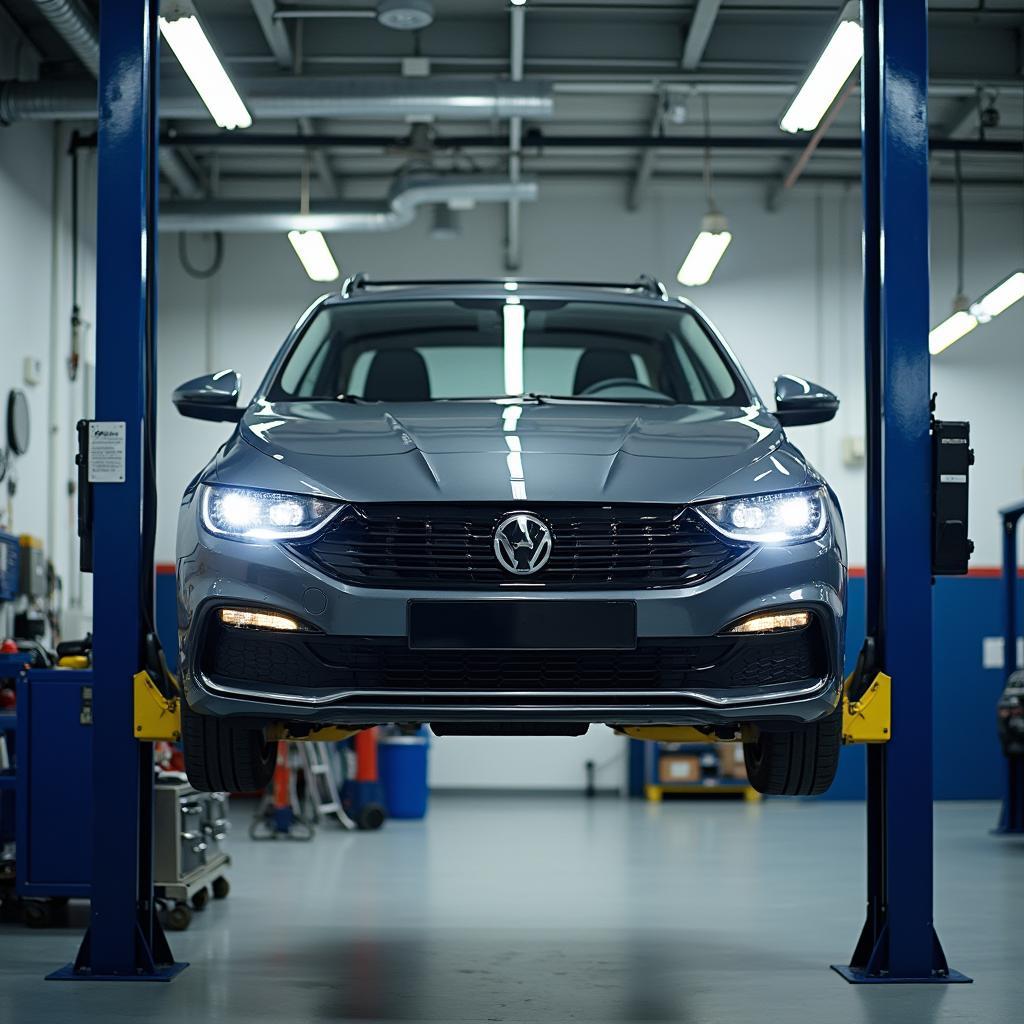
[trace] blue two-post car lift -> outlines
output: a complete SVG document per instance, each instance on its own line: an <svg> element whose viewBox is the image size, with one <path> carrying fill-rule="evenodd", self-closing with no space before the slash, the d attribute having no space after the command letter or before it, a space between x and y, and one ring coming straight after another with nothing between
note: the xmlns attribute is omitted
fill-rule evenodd
<svg viewBox="0 0 1024 1024"><path fill-rule="evenodd" d="M874 639L874 667L892 677L891 741L868 747L867 846L867 920L850 964L835 969L853 982L944 982L968 980L948 968L933 926L931 555L928 524L931 520L928 255L927 0L862 0L865 51L862 71L866 374L868 441L868 635ZM151 745L133 739L133 677L143 661L140 639L153 602L147 555L154 509L146 497L152 465L156 288L157 0L126 0L101 6L97 347L97 420L125 424L125 481L95 485L94 780L96 803L117 808L117 832L96 816L90 926L76 960L51 978L167 980L179 972L153 912Z"/></svg>

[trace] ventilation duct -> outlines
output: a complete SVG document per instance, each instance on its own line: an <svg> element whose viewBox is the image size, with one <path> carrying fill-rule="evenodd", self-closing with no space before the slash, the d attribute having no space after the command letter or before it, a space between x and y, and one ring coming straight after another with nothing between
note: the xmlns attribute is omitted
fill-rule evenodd
<svg viewBox="0 0 1024 1024"><path fill-rule="evenodd" d="M293 229L332 232L379 232L402 228L413 221L418 207L427 204L529 201L537 198L537 186L535 181L511 182L507 179L468 175L451 175L439 178L401 179L385 201L351 201L315 204L307 214L300 213L293 202L279 202L226 200L191 202L166 202L161 204L157 227L162 231L219 231L227 233L285 232Z"/></svg>
<svg viewBox="0 0 1024 1024"><path fill-rule="evenodd" d="M553 110L553 92L550 82L430 78L424 79L369 77L334 78L305 76L255 79L239 83L239 90L255 119L337 118L348 120L419 120L436 117L451 120L478 120L551 117ZM0 82L0 122L9 123L21 120L83 120L96 118L96 83L89 81ZM208 120L209 115L189 83L172 81L161 86L160 113L164 118Z"/></svg>
<svg viewBox="0 0 1024 1024"><path fill-rule="evenodd" d="M65 41L86 68L98 77L99 71L99 46L97 29L91 15L78 0L35 0L35 5L51 25Z"/></svg>

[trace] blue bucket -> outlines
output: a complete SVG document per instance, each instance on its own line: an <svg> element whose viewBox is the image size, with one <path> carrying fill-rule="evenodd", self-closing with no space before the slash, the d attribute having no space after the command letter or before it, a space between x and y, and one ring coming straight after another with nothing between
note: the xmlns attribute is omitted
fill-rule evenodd
<svg viewBox="0 0 1024 1024"><path fill-rule="evenodd" d="M379 769L385 795L389 817L395 819L421 819L426 816L428 800L427 768L428 746L427 736L421 732L415 735L381 736L378 745Z"/></svg>

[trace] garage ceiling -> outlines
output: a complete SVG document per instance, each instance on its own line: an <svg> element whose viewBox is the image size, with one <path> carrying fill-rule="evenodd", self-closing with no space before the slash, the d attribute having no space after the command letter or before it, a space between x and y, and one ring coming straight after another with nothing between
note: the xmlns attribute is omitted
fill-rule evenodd
<svg viewBox="0 0 1024 1024"><path fill-rule="evenodd" d="M614 179L622 182L624 202L641 204L650 178L697 178L702 172L705 106L708 111L716 177L759 181L768 197L799 155L806 138L787 136L778 129L778 116L827 37L840 5L811 0L712 0L625 2L606 0L529 0L524 10L523 77L550 86L555 104L552 118L523 121L522 174L539 179ZM420 31L397 31L377 23L376 3L330 2L326 0L194 0L206 29L243 97L300 75L314 91L328 94L344 80L383 76L418 89L424 77L473 81L510 79L510 6L500 0L433 0L434 21ZM382 193L403 168L507 173L509 122L438 118L415 128L400 116L353 120L327 117L292 119L256 117L252 129L231 134L217 130L201 110L196 118L168 120L165 130L188 135L181 152L206 190L225 196L291 198L307 160L314 166L313 196ZM1006 145L1022 142L1022 12L1019 0L938 0L930 5L931 131L933 139L981 139ZM85 71L31 0L0 0L41 60L40 79L86 79ZM827 148L858 136L859 101L853 89L800 180L858 179L859 157L855 147ZM973 150L962 155L967 181L1020 183L1021 155ZM189 87L172 54L165 52L162 63L164 93L187 95ZM689 148L657 148L644 157L637 136L689 141ZM952 153L936 150L932 158L934 180L952 178ZM981 129L981 109L997 110L999 124ZM585 149L571 146L583 136L592 137Z"/></svg>

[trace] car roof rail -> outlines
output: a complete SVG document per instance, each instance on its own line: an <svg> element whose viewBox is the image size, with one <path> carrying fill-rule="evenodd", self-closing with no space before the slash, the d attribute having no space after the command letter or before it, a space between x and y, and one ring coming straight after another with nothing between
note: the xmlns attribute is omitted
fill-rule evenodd
<svg viewBox="0 0 1024 1024"><path fill-rule="evenodd" d="M669 295L663 284L652 275L644 273L631 282L588 281L584 280L559 280L535 278L453 278L449 279L415 278L396 280L389 279L372 280L363 272L359 272L345 279L341 289L341 297L349 297L356 292L378 287L383 288L408 286L459 285L502 285L514 283L569 287L600 288L633 291L642 291L656 298L667 299Z"/></svg>
<svg viewBox="0 0 1024 1024"><path fill-rule="evenodd" d="M669 297L666 289L662 282L652 275L645 273L641 273L638 277L636 281L631 287L646 291L647 293L659 298L666 299Z"/></svg>
<svg viewBox="0 0 1024 1024"><path fill-rule="evenodd" d="M363 272L358 272L345 279L341 288L341 293L342 297L346 298L350 297L351 293L364 288L366 284L366 274Z"/></svg>

